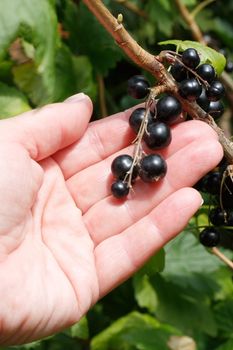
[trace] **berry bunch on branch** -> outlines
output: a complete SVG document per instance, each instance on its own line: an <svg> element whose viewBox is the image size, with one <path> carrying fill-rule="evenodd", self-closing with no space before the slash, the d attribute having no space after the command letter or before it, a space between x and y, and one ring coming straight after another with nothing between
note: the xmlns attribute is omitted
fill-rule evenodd
<svg viewBox="0 0 233 350"><path fill-rule="evenodd" d="M155 56L142 48L130 35L124 27L122 14L116 18L110 13L101 0L82 0L90 10L112 36L118 45L132 61L145 70L151 73L156 82L154 86L150 86L144 76L133 76L128 82L128 94L137 99L145 99L144 107L137 108L130 117L128 126L135 132L134 149L133 155L123 154L113 160L111 168L114 180L111 187L112 195L119 199L125 198L138 179L145 182L151 182L158 181L166 175L167 168L166 161L156 151L168 146L171 141L170 125L188 118L200 120L210 125L216 132L223 148L226 164L222 177L223 181L228 180L228 194L233 188L233 142L225 135L223 130L215 123L215 118L219 118L224 110L221 100L225 92L224 87L219 77L225 66L224 56L211 48L205 46L205 42L199 43L190 41L170 40L161 44L176 44L176 51L162 50L159 55ZM220 240L218 230L211 226L202 231L200 237L200 242L207 247L213 247L212 251L229 266L233 268L233 264L218 251L215 247ZM215 210L213 222L215 218L221 216L221 224L231 225L231 216L229 209L225 210L222 195L224 187L221 182L220 204ZM156 152L147 152L151 149Z"/></svg>

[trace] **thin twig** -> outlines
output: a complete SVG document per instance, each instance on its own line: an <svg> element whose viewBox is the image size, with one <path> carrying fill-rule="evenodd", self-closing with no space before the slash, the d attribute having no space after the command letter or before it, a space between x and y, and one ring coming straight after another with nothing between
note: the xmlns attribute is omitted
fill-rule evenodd
<svg viewBox="0 0 233 350"><path fill-rule="evenodd" d="M186 22L189 26L193 34L193 37L199 42L205 44L205 42L203 38L202 32L201 32L199 27L196 22L195 22L193 17L190 13L187 8L181 0L175 0L176 3L179 10Z"/></svg>
<svg viewBox="0 0 233 350"><path fill-rule="evenodd" d="M213 254L217 256L220 259L228 266L233 270L233 262L220 251L217 247L213 247L211 250Z"/></svg>
<svg viewBox="0 0 233 350"><path fill-rule="evenodd" d="M104 117L108 116L107 106L106 105L105 92L105 88L103 76L102 76L98 74L97 77L98 88L99 96L99 100L100 106L101 116Z"/></svg>
<svg viewBox="0 0 233 350"><path fill-rule="evenodd" d="M206 7L213 2L217 0L206 0L204 1L203 1L195 7L195 9L191 12L191 16L194 18L196 17L199 12L200 12Z"/></svg>

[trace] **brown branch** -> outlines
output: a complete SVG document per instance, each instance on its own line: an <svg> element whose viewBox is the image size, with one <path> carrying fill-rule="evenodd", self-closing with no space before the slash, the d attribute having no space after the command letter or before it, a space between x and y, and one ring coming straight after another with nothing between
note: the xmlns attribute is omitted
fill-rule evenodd
<svg viewBox="0 0 233 350"><path fill-rule="evenodd" d="M102 117L106 117L108 115L106 103L105 94L105 88L104 79L102 75L98 74L97 75L98 90L99 94L99 100L101 115Z"/></svg>
<svg viewBox="0 0 233 350"><path fill-rule="evenodd" d="M179 99L184 110L194 119L202 120L210 125L216 132L218 134L219 140L223 147L225 155L231 165L233 162L233 143L224 134L223 130L219 128L211 116L204 111L194 102L192 103L182 98L179 94L177 85L172 76L168 73L163 64L163 60L166 60L166 55L161 54L158 56L154 56L143 49L129 34L124 27L122 23L119 23L115 17L110 13L101 0L83 0L90 10L116 41L117 43L126 54L135 63L139 66L148 71L160 82L158 83L167 87L167 91L171 93Z"/></svg>
<svg viewBox="0 0 233 350"><path fill-rule="evenodd" d="M213 254L215 255L221 260L228 266L232 269L233 269L233 262L221 252L218 248L214 247L211 249Z"/></svg>
<svg viewBox="0 0 233 350"><path fill-rule="evenodd" d="M190 13L187 8L183 3L182 0L175 0L177 6L184 19L189 26L192 32L194 38L199 42L205 44L205 42L201 31L199 27L195 21L193 16Z"/></svg>

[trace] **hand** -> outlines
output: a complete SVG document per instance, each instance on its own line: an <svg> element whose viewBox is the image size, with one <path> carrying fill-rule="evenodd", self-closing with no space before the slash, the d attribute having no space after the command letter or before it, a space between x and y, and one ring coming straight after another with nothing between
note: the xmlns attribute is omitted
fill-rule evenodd
<svg viewBox="0 0 233 350"><path fill-rule="evenodd" d="M219 162L222 156L222 149L213 130L203 122L193 121L181 123L173 127L173 140L169 147L161 152L166 157L168 164L168 173L162 181L152 184L139 182L134 185L134 190L126 201L115 200L110 194L111 175L110 166L113 159L119 154L133 152L131 142L134 137L127 124L131 110L88 124L93 109L90 100L81 94L73 97L64 102L51 105L0 122L0 192L2 200L0 210L0 344L19 344L43 337L65 328L79 320L97 300L132 275L151 256L167 242L180 232L201 204L201 198L198 192L190 187Z"/></svg>

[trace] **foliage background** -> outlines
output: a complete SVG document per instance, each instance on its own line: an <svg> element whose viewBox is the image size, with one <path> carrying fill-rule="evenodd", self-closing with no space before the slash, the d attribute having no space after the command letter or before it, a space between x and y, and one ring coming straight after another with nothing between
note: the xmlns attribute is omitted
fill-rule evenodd
<svg viewBox="0 0 233 350"><path fill-rule="evenodd" d="M211 198L206 198L206 205L193 217L185 231L158 253L134 276L103 299L77 324L63 332L47 339L23 346L13 347L17 349L59 350L64 348L80 350L154 350L183 349L170 344L175 339L184 340L183 336L189 336L190 346L184 349L233 350L233 291L232 274L226 266L198 243L198 226L208 225L208 208ZM47 103L61 101L73 94L82 91L88 94L94 102L93 120L103 117L134 105L135 101L126 94L126 84L128 77L142 72L120 50L110 36L99 24L81 1L73 0L0 0L0 118L7 118ZM138 42L149 51L157 54L160 50L157 42L169 39L193 40L191 34L172 0L138 0L122 1L106 0L105 3L114 15L123 13L125 26ZM227 49L228 58L233 59L233 27L232 23L233 5L232 0L220 1L207 1L211 4L200 11L196 19L202 31L210 33L218 40L219 46ZM192 0L182 0L190 11L204 1ZM139 14L127 7L129 3L139 9ZM232 250L224 249L227 255L232 258ZM147 73L143 72L148 78L153 83ZM224 103L228 109L228 100ZM232 236L232 231L228 230L228 234ZM6 350L11 348L0 348Z"/></svg>

